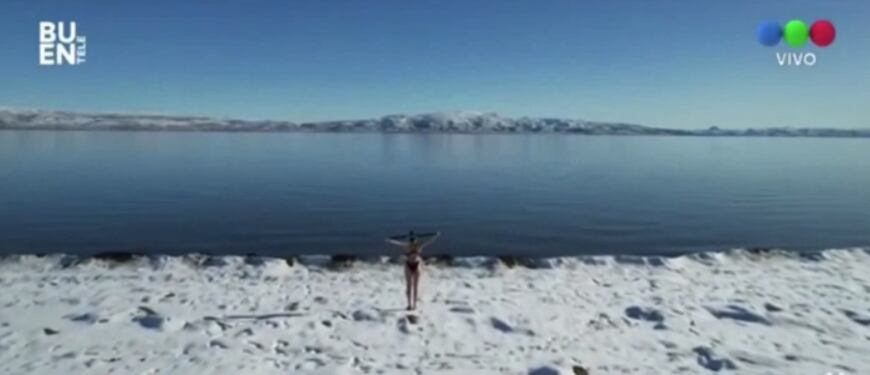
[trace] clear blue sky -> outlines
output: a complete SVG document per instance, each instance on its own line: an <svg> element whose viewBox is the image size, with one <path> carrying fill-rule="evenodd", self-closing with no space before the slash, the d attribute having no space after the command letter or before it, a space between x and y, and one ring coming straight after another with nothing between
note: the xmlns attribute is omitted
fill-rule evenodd
<svg viewBox="0 0 870 375"><path fill-rule="evenodd" d="M668 1L468 0L416 1L400 0L226 1L62 1L54 2L11 0L0 9L0 107L187 114L301 121L374 117L388 114L456 110L494 111L509 116L552 116L630 122L679 128L777 126L870 127L870 1L789 0L785 1ZM839 30L836 42L829 48L804 47L818 55L816 67L784 68L776 65L775 51L792 52L788 47L763 48L755 39L756 24L769 18L783 23L791 18L832 20ZM36 60L39 20L75 20L88 39L88 63L74 67L39 67Z"/></svg>

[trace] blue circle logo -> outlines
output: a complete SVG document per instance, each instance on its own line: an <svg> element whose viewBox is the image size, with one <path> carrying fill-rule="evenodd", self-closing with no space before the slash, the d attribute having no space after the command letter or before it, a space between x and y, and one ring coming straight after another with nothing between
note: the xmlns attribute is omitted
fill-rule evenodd
<svg viewBox="0 0 870 375"><path fill-rule="evenodd" d="M757 30L757 35L759 42L763 45L770 47L777 45L783 37L783 29L777 22L773 21L765 21L760 24Z"/></svg>

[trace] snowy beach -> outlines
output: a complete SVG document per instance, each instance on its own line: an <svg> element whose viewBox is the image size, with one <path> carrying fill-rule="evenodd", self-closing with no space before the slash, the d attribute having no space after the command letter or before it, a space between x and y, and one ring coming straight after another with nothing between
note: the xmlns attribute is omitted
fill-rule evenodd
<svg viewBox="0 0 870 375"><path fill-rule="evenodd" d="M73 258L69 256L6 256L0 263L0 374L616 374L700 374L716 372L742 374L870 374L870 251L844 248L802 256L792 253L736 251L665 258L586 257L527 260L515 264L491 258L465 258L426 266L415 324L404 309L402 265L385 260L332 264L314 259L186 256L182 257L137 257L124 261Z"/></svg>

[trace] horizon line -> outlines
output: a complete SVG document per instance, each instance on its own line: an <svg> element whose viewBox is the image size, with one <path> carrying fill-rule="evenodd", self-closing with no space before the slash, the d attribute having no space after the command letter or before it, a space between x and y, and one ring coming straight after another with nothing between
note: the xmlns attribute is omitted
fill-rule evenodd
<svg viewBox="0 0 870 375"><path fill-rule="evenodd" d="M0 105L0 112L42 112L65 113L87 115L113 115L151 117L184 118L243 121L248 122L285 122L299 125L306 124L317 124L338 122L376 120L392 116L405 116L409 117L444 114L461 114L475 116L493 115L507 120L530 119L550 119L576 121L581 121L591 123L641 126L646 128L655 129L689 131L701 131L713 129L730 130L798 129L817 130L870 130L870 125L863 127L837 127L833 125L799 126L778 125L768 126L729 127L717 125L712 125L693 128L679 128L649 125L642 123L613 120L591 120L582 118L555 116L534 116L530 115L516 116L505 116L495 111L463 110L432 111L412 113L392 113L371 117L363 117L325 120L299 121L284 119L264 118L256 119L226 115L220 116L202 114L178 113L151 111L95 110L79 110L27 107L17 107Z"/></svg>

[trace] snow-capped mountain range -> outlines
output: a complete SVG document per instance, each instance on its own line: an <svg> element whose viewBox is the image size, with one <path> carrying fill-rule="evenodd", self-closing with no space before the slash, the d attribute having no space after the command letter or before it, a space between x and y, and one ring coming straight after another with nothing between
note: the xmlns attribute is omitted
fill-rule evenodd
<svg viewBox="0 0 870 375"><path fill-rule="evenodd" d="M413 115L390 115L375 119L295 123L287 121L259 121L191 116L153 115L73 112L63 111L0 109L0 129L49 130L126 130L149 131L233 131L256 132L371 132L394 133L565 133L595 135L675 135L698 136L799 136L822 137L870 137L870 129L799 128L785 127L754 129L721 129L714 127L701 130L688 130L651 127L634 124L554 118L507 118L494 113L466 112L448 112Z"/></svg>

